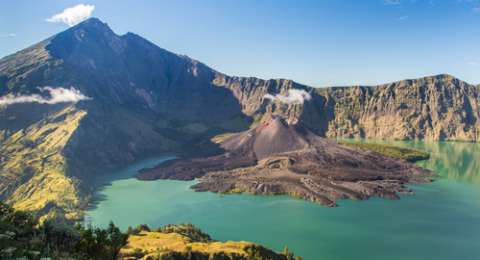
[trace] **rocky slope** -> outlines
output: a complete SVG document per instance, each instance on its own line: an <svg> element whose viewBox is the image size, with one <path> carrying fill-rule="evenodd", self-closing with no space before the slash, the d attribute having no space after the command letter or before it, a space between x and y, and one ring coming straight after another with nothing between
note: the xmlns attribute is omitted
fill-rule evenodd
<svg viewBox="0 0 480 260"><path fill-rule="evenodd" d="M10 200L16 208L34 210L43 216L66 215L73 220L82 216L73 209L83 208L94 187L96 176L150 155L168 152L188 154L218 152L219 147L208 140L219 133L243 131L264 121L273 115L282 115L290 122L299 122L317 134L330 137L351 136L393 138L453 139L477 141L479 137L479 88L446 75L410 80L374 87L356 87L316 89L287 80L267 80L226 76L191 58L171 53L132 33L117 35L103 22L92 18L32 46L0 60L0 178L0 198ZM46 87L57 90L72 88L86 98L64 102ZM289 102L290 98L266 99L265 95L287 95L292 90L303 91L311 97L300 102ZM65 184L66 195L55 187Z"/></svg>

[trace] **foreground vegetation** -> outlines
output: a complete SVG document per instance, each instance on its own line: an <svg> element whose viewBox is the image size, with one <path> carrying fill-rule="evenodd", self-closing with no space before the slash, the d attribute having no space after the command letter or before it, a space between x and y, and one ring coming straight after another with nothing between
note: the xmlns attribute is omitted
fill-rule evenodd
<svg viewBox="0 0 480 260"><path fill-rule="evenodd" d="M411 162L415 162L417 161L429 159L430 155L426 152L414 149L394 146L382 144L366 143L355 142L345 141L339 141L340 144L364 150L370 151L381 154L385 156L391 157L404 160Z"/></svg>
<svg viewBox="0 0 480 260"><path fill-rule="evenodd" d="M8 205L0 203L0 259L40 259L44 258L61 259L117 259L119 251L127 243L128 235L123 233L112 223L105 229L89 227L84 227L80 225L70 226L47 221L40 225L37 220L27 213L19 211L15 211Z"/></svg>
<svg viewBox="0 0 480 260"><path fill-rule="evenodd" d="M211 237L191 224L169 225L153 230L144 225L128 229L127 233L123 233L112 223L105 229L90 226L86 227L80 225L70 226L46 221L41 224L28 213L13 210L10 206L0 202L0 259L92 259L96 260L121 259L160 259L164 260L171 259L232 259L252 259L287 260L300 259L286 249L281 253L277 253L260 245L249 242L219 242L211 239Z"/></svg>

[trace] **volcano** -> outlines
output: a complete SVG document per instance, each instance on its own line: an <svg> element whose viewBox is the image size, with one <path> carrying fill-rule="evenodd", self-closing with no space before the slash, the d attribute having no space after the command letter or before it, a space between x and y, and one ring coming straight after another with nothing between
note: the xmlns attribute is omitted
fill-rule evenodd
<svg viewBox="0 0 480 260"><path fill-rule="evenodd" d="M262 171L261 163L279 155L288 154L290 164L274 171L291 172L294 180L301 176L320 183L319 176L331 176L335 180L351 174L351 179L360 178L353 173L362 172L366 176L385 175L385 169L399 167L405 163L396 161L390 168L386 159L378 155L339 146L333 141L320 140L318 136L332 138L353 137L379 139L413 139L478 141L480 88L446 74L406 80L375 86L360 86L313 88L288 79L264 79L227 75L187 56L171 52L134 33L118 35L105 23L96 18L91 18L31 46L0 59L0 198L20 210L29 211L47 218L59 217L77 221L82 219L85 208L104 175L137 161L160 154L173 154L192 157L201 154L203 158L178 160L161 166L162 170L141 171L140 178L151 179L162 178L185 179L202 178L204 185L213 172L242 170ZM305 188L299 185L287 189L278 179L270 183L270 177L257 182L263 189L257 189L247 180L239 182L232 181L235 176L229 175L217 185L195 187L200 190L241 190L253 192L298 192L307 197ZM58 91L73 90L85 98L65 103L46 95L48 89ZM304 102L285 102L283 98L292 91L306 91L312 97ZM210 143L213 136L236 132L216 139L217 143ZM354 194L358 197L372 191L372 187ZM301 172L304 164L313 165L306 174ZM292 161L303 152L309 156Z"/></svg>
<svg viewBox="0 0 480 260"><path fill-rule="evenodd" d="M320 137L299 123L291 124L281 117L272 117L256 127L246 131L219 137L215 140L224 151L222 154L203 158L179 159L164 163L154 168L141 170L137 177L142 180L165 179L188 180L198 178L200 182L191 187L197 191L208 191L224 193L241 192L276 195L285 194L333 207L338 199L351 199L362 200L374 196L397 199L398 195L412 192L404 184L409 183L429 182L432 173L409 162L384 156L371 152L342 145L332 140Z"/></svg>

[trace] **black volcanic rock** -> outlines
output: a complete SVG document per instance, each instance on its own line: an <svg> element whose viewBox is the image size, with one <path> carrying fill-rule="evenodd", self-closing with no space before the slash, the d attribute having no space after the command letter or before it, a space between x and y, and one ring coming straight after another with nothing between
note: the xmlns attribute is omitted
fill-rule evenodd
<svg viewBox="0 0 480 260"><path fill-rule="evenodd" d="M247 147L255 156L259 160L274 154L291 151L305 149L309 147L308 141L300 133L306 133L306 131L297 126L287 124L282 118L278 117L262 124L256 128L247 131L242 134L234 135L222 142L220 146L227 151L239 153Z"/></svg>
<svg viewBox="0 0 480 260"><path fill-rule="evenodd" d="M397 193L406 193L410 192L403 184L429 181L432 175L430 171L421 168L405 161L393 159L377 154L340 145L333 141L318 136L300 124L289 124L280 117L276 117L250 130L229 136L219 143L225 150L224 154L203 158L181 159L162 164L154 168L140 171L138 178L143 180L162 179L174 179L187 180L200 177L200 183L191 186L197 191L230 192L247 192L255 194L286 194L316 202L329 206L336 206L336 200L341 198L364 199L374 196L397 198Z"/></svg>

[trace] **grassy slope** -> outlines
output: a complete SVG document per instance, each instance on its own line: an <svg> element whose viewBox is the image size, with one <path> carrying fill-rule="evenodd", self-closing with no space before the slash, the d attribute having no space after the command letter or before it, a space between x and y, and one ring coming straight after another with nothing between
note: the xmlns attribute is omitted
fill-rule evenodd
<svg viewBox="0 0 480 260"><path fill-rule="evenodd" d="M40 215L44 217L53 218L58 214L65 215L67 219L75 219L79 217L77 209L80 202L78 196L75 182L65 174L66 160L62 151L77 128L81 119L86 115L85 111L70 106L38 122L26 129L18 131L3 142L0 152L3 156L0 160L0 172L3 180L0 186L2 190L10 190L7 202L12 204L16 210L41 211Z"/></svg>
<svg viewBox="0 0 480 260"><path fill-rule="evenodd" d="M138 231L134 234L130 234L127 245L121 249L120 254L123 259L198 259L217 259L216 257L224 256L225 258L217 258L219 259L277 259L281 260L294 259L293 254L289 253L289 258L283 253L276 253L260 245L254 243L242 241L234 242L235 241L220 242L211 240L209 236L193 226L188 224L171 225L161 228L156 231L144 230Z"/></svg>
<svg viewBox="0 0 480 260"><path fill-rule="evenodd" d="M201 242L194 242L188 237L175 233L169 233L151 232L143 231L139 234L130 236L128 241L128 245L122 250L122 254L127 255L131 255L141 250L144 255L150 255L154 256L158 254L167 253L172 251L182 253L186 253L188 248L194 251L210 254L222 252L229 254L246 255L244 249L247 245L251 245L251 243L245 242L213 242L209 243Z"/></svg>
<svg viewBox="0 0 480 260"><path fill-rule="evenodd" d="M400 147L388 145L380 144L367 143L363 143L344 141L340 141L339 143L347 146L361 149L370 151L381 154L385 156L391 157L404 160L411 162L414 162L427 159L431 156L426 152L414 149Z"/></svg>

